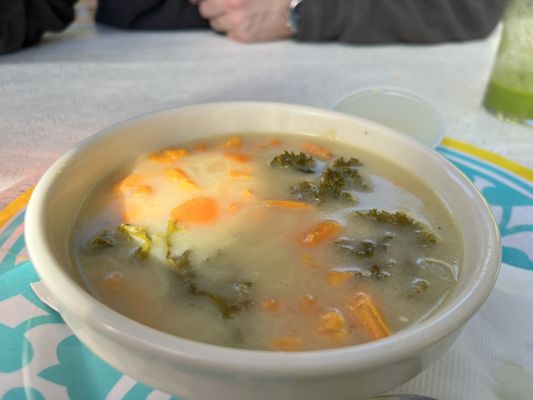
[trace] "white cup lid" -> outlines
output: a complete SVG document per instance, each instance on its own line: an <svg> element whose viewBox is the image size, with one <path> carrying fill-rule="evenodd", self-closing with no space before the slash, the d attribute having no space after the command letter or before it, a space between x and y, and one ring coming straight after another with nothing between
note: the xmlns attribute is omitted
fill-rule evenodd
<svg viewBox="0 0 533 400"><path fill-rule="evenodd" d="M374 121L408 135L431 148L437 147L444 135L444 123L442 117L429 101L417 94L396 87L371 87L354 92L341 100L334 106L335 110Z"/></svg>

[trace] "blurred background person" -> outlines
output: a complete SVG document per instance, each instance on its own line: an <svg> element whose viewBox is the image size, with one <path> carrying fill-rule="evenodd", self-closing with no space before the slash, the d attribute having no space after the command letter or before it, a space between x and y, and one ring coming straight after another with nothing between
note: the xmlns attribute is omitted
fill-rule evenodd
<svg viewBox="0 0 533 400"><path fill-rule="evenodd" d="M259 42L293 38L302 41L335 41L358 44L407 43L432 43L478 39L490 34L502 16L506 0L98 0L95 18L96 22L122 29L151 30L211 29L239 42ZM74 6L77 0L0 0L0 54L12 52L39 42L45 32L57 32L66 28L74 19Z"/></svg>

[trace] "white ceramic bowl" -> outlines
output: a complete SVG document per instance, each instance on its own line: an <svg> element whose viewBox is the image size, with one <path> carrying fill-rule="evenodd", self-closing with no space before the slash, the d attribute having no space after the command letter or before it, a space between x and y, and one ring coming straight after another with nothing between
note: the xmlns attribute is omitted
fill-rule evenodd
<svg viewBox="0 0 533 400"><path fill-rule="evenodd" d="M360 399L386 391L412 378L445 352L457 336L461 328L482 304L493 287L499 269L501 248L496 224L487 205L479 193L463 174L440 156L411 139L372 122L329 111L293 105L270 103L217 103L169 110L144 116L113 126L89 138L60 158L44 175L33 193L26 216L26 240L33 263L66 322L83 343L113 366L145 383L188 399L304 399L308 400L339 399ZM292 353L239 350L190 341L151 329L119 314L93 298L83 287L71 259L69 244L73 222L86 196L101 179L120 165L136 156L194 138L242 131L265 132L295 132L313 136L334 131L339 141L349 143L383 155L419 177L437 192L453 213L461 231L465 249L463 266L458 285L443 305L428 319L382 340L350 347L321 351Z"/></svg>

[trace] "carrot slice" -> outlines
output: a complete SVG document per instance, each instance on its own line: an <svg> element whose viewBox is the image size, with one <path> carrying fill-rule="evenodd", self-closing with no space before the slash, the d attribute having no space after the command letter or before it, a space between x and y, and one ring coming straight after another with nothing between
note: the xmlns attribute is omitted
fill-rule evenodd
<svg viewBox="0 0 533 400"><path fill-rule="evenodd" d="M287 336L283 337L277 338L272 341L272 348L276 350L289 351L296 351L301 349L302 345L302 339L297 336Z"/></svg>
<svg viewBox="0 0 533 400"><path fill-rule="evenodd" d="M336 332L344 328L346 324L343 315L337 310L329 310L324 314L320 316L320 320L319 329L320 332Z"/></svg>
<svg viewBox="0 0 533 400"><path fill-rule="evenodd" d="M324 160L328 160L332 158L333 154L328 150L316 144L309 142L303 144L303 150L307 153L320 159Z"/></svg>
<svg viewBox="0 0 533 400"><path fill-rule="evenodd" d="M153 191L152 187L146 184L146 178L143 174L137 173L132 173L125 178L120 181L114 186L114 190L121 192L124 194L129 194L137 196L142 195L146 195L152 193Z"/></svg>
<svg viewBox="0 0 533 400"><path fill-rule="evenodd" d="M349 280L353 278L353 274L349 272L345 272L333 271L328 275L328 282L329 286L334 287L336 287Z"/></svg>
<svg viewBox="0 0 533 400"><path fill-rule="evenodd" d="M147 158L152 161L165 164L169 164L182 158L188 154L187 150L179 148L177 149L166 149L159 152L151 154Z"/></svg>
<svg viewBox="0 0 533 400"><path fill-rule="evenodd" d="M330 268L330 266L314 257L310 254L308 253L304 253L300 256L300 260L301 260L303 264L314 269L322 269L326 270Z"/></svg>
<svg viewBox="0 0 533 400"><path fill-rule="evenodd" d="M274 138L268 142L260 144L257 147L261 149L262 149L273 146L278 146L282 144L283 143L280 139Z"/></svg>
<svg viewBox="0 0 533 400"><path fill-rule="evenodd" d="M102 280L102 284L105 288L112 289L117 289L124 285L124 280L120 274L118 273L113 273L109 275L108 275Z"/></svg>
<svg viewBox="0 0 533 400"><path fill-rule="evenodd" d="M178 181L181 187L187 190L193 190L199 188L198 184L191 179L182 169L178 168L169 168L164 171L166 176L170 179L174 181Z"/></svg>
<svg viewBox="0 0 533 400"><path fill-rule="evenodd" d="M248 188L244 188L240 191L240 195L242 199L247 201L249 202L256 201L257 199L256 195L249 189Z"/></svg>
<svg viewBox="0 0 533 400"><path fill-rule="evenodd" d="M231 136L226 142L222 144L222 148L237 148L242 146L242 140L240 136Z"/></svg>
<svg viewBox="0 0 533 400"><path fill-rule="evenodd" d="M329 335L336 340L340 341L345 340L348 336L348 331L346 328L346 322L344 316L337 310L329 310L324 314L320 316L318 331L321 333Z"/></svg>
<svg viewBox="0 0 533 400"><path fill-rule="evenodd" d="M208 145L205 143L199 143L195 145L194 148L195 151L207 151L208 149Z"/></svg>
<svg viewBox="0 0 533 400"><path fill-rule="evenodd" d="M382 315L374 303L371 297L366 292L358 292L351 300L347 308L354 321L359 324L372 340L375 340L386 337L391 335L391 331Z"/></svg>
<svg viewBox="0 0 533 400"><path fill-rule="evenodd" d="M278 207L283 208L294 209L309 210L314 208L312 205L304 202L295 201L281 200L265 200L265 204L269 207Z"/></svg>
<svg viewBox="0 0 533 400"><path fill-rule="evenodd" d="M261 302L261 309L264 311L271 312L275 312L279 311L280 307L279 302L272 298L265 300Z"/></svg>
<svg viewBox="0 0 533 400"><path fill-rule="evenodd" d="M234 152L229 152L224 154L225 157L234 161L241 163L245 163L249 161L250 161L251 157L248 155L242 153Z"/></svg>
<svg viewBox="0 0 533 400"><path fill-rule="evenodd" d="M229 172L229 176L232 178L238 178L247 179L251 179L252 176L250 172L246 171L236 170L232 170L230 171Z"/></svg>
<svg viewBox="0 0 533 400"><path fill-rule="evenodd" d="M298 300L298 307L300 312L308 316L316 316L321 312L321 308L317 301L315 297L309 294L302 297Z"/></svg>
<svg viewBox="0 0 533 400"><path fill-rule="evenodd" d="M208 197L195 197L175 207L170 214L171 219L177 222L181 222L187 224L206 225L215 223L219 216L219 207L218 203L215 199Z"/></svg>
<svg viewBox="0 0 533 400"><path fill-rule="evenodd" d="M232 202L228 204L227 208L230 213L234 214L241 210L244 204L241 202Z"/></svg>
<svg viewBox="0 0 533 400"><path fill-rule="evenodd" d="M327 220L319 223L313 226L307 231L303 234L299 241L300 244L306 247L314 247L319 245L339 234L342 228L342 227L338 222L331 220Z"/></svg>

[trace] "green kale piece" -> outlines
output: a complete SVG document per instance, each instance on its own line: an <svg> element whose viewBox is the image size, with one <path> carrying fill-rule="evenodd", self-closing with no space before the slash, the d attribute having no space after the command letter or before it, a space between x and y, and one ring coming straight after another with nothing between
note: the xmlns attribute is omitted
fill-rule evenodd
<svg viewBox="0 0 533 400"><path fill-rule="evenodd" d="M344 180L344 185L346 189L354 189L362 191L368 191L371 189L368 183L361 175L357 169L357 167L363 166L357 159L353 158L346 160L342 157L336 159L330 168L338 173Z"/></svg>
<svg viewBox="0 0 533 400"><path fill-rule="evenodd" d="M201 293L209 298L216 306L224 319L229 319L234 317L239 312L251 304L250 295L250 289L252 285L252 282L236 282L232 286L234 292L231 296L225 297L212 292L202 291Z"/></svg>
<svg viewBox="0 0 533 400"><path fill-rule="evenodd" d="M224 295L219 293L202 288L200 282L200 278L190 260L191 249L178 256L171 256L166 258L181 287L193 295L208 298L218 309L223 319L228 319L233 318L236 314L253 303L250 298L251 292L252 282L241 281L231 284L230 292Z"/></svg>
<svg viewBox="0 0 533 400"><path fill-rule="evenodd" d="M323 201L329 197L336 199L343 198L347 200L353 201L353 197L349 192L345 192L346 184L345 180L341 173L337 170L330 168L326 168L323 172L320 179L319 194L320 200Z"/></svg>
<svg viewBox="0 0 533 400"><path fill-rule="evenodd" d="M118 225L118 231L127 236L131 240L135 241L139 246L135 252L136 256L140 258L144 258L148 256L150 252L152 244L152 240L148 234L146 228L129 224L123 224Z"/></svg>
<svg viewBox="0 0 533 400"><path fill-rule="evenodd" d="M302 201L313 202L320 202L320 188L316 185L307 181L303 181L290 188L291 192L295 199Z"/></svg>
<svg viewBox="0 0 533 400"><path fill-rule="evenodd" d="M297 200L325 202L328 199L340 199L351 202L356 202L357 198L348 190L353 190L366 191L370 190L370 186L360 174L356 167L361 166L361 163L353 157L346 161L342 156L333 162L331 166L324 169L321 174L318 184L305 181L299 183L291 188L291 193Z"/></svg>
<svg viewBox="0 0 533 400"><path fill-rule="evenodd" d="M116 243L116 238L109 230L105 229L100 232L91 238L89 242L89 249L92 253L106 248L115 247Z"/></svg>
<svg viewBox="0 0 533 400"><path fill-rule="evenodd" d="M173 234L179 231L184 229L183 227L177 224L174 220L169 220L167 224L166 241L166 259L169 264L175 266L176 261L176 257L172 257L171 241ZM187 253L187 258L190 251L189 249L186 253ZM177 258L184 256L182 255Z"/></svg>
<svg viewBox="0 0 533 400"><path fill-rule="evenodd" d="M192 294L198 294L199 288L198 290L197 275L190 261L191 250L188 250L178 256L172 256L167 258L171 269L174 273L177 280L184 289L188 291Z"/></svg>
<svg viewBox="0 0 533 400"><path fill-rule="evenodd" d="M390 212L382 210L372 209L371 210L361 211L357 211L353 214L357 217L361 217L373 220L378 223L395 225L403 227L412 227L419 243L424 246L436 244L437 240L436 235L421 223L402 211Z"/></svg>
<svg viewBox="0 0 533 400"><path fill-rule="evenodd" d="M316 172L317 165L316 160L312 157L302 152L298 154L293 152L285 151L283 153L273 158L270 163L270 166L274 167L285 168L291 168L298 171L308 174Z"/></svg>
<svg viewBox="0 0 533 400"><path fill-rule="evenodd" d="M379 265L373 264L370 269L371 277L376 279L380 279L390 277L391 275L391 273L387 271L384 271Z"/></svg>
<svg viewBox="0 0 533 400"><path fill-rule="evenodd" d="M341 157L336 160L335 160L333 164L333 168L341 168L350 167L348 168L358 167L362 166L362 163L357 159L352 157L348 160L345 160L344 157Z"/></svg>
<svg viewBox="0 0 533 400"><path fill-rule="evenodd" d="M431 285L429 281L425 279L419 278L415 278L411 283L407 295L409 297L413 297L417 296L428 289Z"/></svg>
<svg viewBox="0 0 533 400"><path fill-rule="evenodd" d="M370 258L374 256L376 249L376 242L370 239L366 239L356 243L356 241L347 237L341 237L334 242L342 249L346 250L358 258Z"/></svg>
<svg viewBox="0 0 533 400"><path fill-rule="evenodd" d="M414 221L412 218L405 213L400 211L393 212L389 212L384 210L377 210L376 208L364 211L356 211L354 215L372 219L379 223L388 223L397 225L402 226L412 225Z"/></svg>

